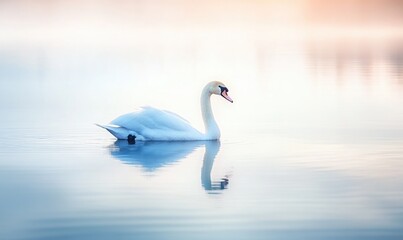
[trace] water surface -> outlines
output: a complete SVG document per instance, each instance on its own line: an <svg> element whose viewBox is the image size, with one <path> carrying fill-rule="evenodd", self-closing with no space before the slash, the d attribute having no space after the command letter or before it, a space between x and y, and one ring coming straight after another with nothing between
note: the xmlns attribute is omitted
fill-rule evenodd
<svg viewBox="0 0 403 240"><path fill-rule="evenodd" d="M227 48L206 48L199 51L190 44L174 47L162 44L156 52L152 44L133 47L128 50L47 46L8 46L0 49L0 125L0 239L272 239L401 239L403 235L403 50L399 38L367 44L327 42L306 40L282 44L262 41L228 43ZM217 79L213 72L220 73L235 102L231 104L219 98L213 99L213 108L222 132L221 141L167 143L163 142L130 144L115 139L93 123L107 123L115 117L144 105L152 105L173 111L187 118L197 127L202 129L198 103L200 92L205 82Z"/></svg>

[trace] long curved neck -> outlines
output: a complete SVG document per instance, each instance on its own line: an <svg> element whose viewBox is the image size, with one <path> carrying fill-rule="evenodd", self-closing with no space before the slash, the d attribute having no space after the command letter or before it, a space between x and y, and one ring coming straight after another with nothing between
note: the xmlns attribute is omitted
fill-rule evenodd
<svg viewBox="0 0 403 240"><path fill-rule="evenodd" d="M219 139L220 137L220 131L218 126L214 118L214 116L212 111L210 98L211 94L209 91L209 86L206 86L203 90L201 96L201 105L202 117L204 122L205 128L205 135L207 139L208 140L212 140Z"/></svg>

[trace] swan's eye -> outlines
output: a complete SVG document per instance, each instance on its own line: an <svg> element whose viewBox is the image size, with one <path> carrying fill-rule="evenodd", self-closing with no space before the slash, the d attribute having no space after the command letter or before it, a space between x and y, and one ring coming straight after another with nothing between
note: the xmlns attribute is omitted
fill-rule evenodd
<svg viewBox="0 0 403 240"><path fill-rule="evenodd" d="M221 92L222 94L225 90L225 92L229 92L228 88L221 86L218 87L221 89Z"/></svg>

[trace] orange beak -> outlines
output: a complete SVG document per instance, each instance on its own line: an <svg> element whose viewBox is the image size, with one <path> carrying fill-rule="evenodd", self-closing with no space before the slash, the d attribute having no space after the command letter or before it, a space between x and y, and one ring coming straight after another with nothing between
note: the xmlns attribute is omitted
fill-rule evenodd
<svg viewBox="0 0 403 240"><path fill-rule="evenodd" d="M228 96L227 91L223 91L221 94L223 97L232 103L233 103L233 100Z"/></svg>

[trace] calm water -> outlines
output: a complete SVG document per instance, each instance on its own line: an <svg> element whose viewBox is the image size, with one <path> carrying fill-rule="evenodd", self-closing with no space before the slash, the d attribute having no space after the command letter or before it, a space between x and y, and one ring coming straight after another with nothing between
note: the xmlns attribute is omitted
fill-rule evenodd
<svg viewBox="0 0 403 240"><path fill-rule="evenodd" d="M297 41L289 43L277 42L230 42L224 47L209 45L198 47L191 44L180 46L146 44L128 49L12 45L0 49L0 135L0 239L292 239L403 239L403 46L400 39L370 42L325 42ZM201 130L202 126L199 111L199 94L205 82L219 78L226 83L235 102L231 104L219 98L213 100L213 108L222 132L221 142L137 143L131 146L124 141L116 141L105 131L96 127L93 123L107 123L115 117L145 104L171 110L185 117Z"/></svg>

